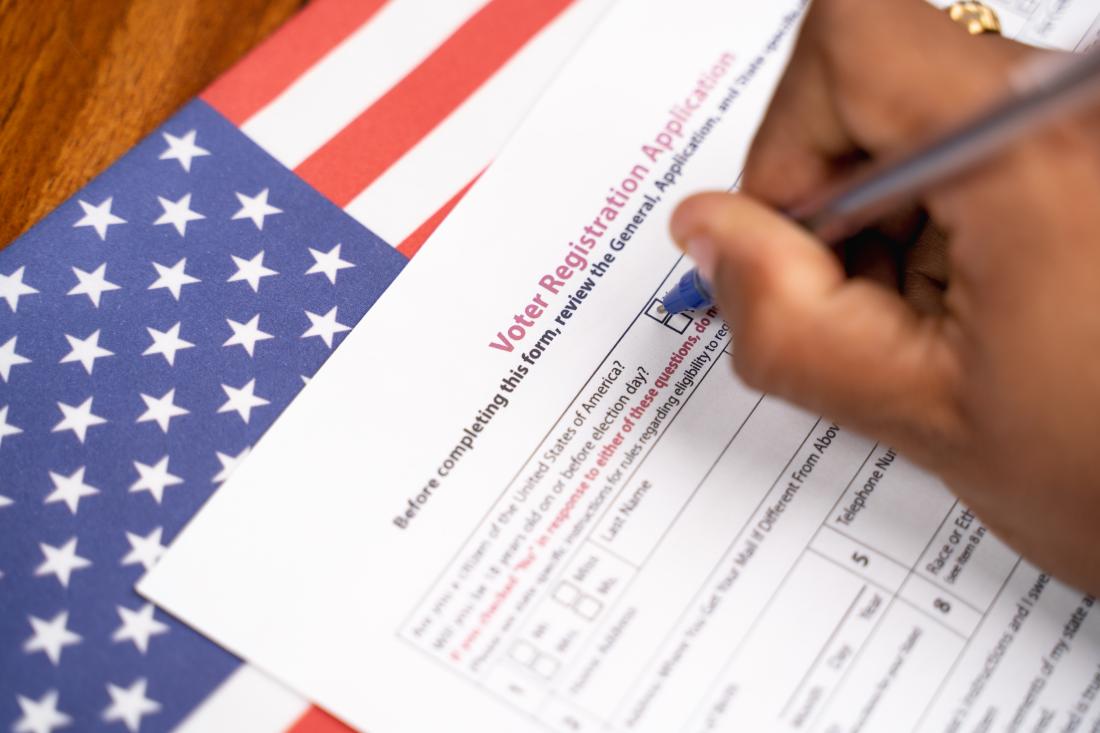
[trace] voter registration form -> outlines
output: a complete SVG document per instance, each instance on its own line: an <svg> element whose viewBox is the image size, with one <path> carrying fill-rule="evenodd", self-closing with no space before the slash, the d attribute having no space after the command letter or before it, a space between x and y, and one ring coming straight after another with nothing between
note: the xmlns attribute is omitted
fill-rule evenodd
<svg viewBox="0 0 1100 733"><path fill-rule="evenodd" d="M676 201L692 191L735 186L748 144L789 53L807 4L801 1L638 0L617 5L557 79L500 158L138 588L151 599L356 727L381 733L434 730L549 731L1100 731L1100 614L1092 599L1021 560L940 484L890 448L740 384L730 369L731 331L714 309L670 316L658 308L660 294L690 266L668 242L667 220Z"/></svg>

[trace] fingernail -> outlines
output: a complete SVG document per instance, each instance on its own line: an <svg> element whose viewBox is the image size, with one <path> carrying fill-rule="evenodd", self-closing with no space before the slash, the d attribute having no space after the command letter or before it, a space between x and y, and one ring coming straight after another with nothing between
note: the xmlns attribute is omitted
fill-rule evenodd
<svg viewBox="0 0 1100 733"><path fill-rule="evenodd" d="M686 247L687 254L694 262L703 278L709 283L713 283L716 264L716 249L711 238L704 236L697 236L688 240Z"/></svg>

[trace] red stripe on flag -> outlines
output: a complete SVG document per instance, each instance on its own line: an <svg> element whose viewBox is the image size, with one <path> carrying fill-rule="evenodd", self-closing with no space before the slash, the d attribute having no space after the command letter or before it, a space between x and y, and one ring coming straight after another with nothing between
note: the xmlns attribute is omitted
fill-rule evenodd
<svg viewBox="0 0 1100 733"><path fill-rule="evenodd" d="M535 35L570 4L572 0L492 0L467 21L425 60L339 133L299 165L294 171L337 205L345 206L442 121Z"/></svg>
<svg viewBox="0 0 1100 733"><path fill-rule="evenodd" d="M351 728L346 726L334 717L317 707L311 707L284 733L354 733Z"/></svg>
<svg viewBox="0 0 1100 733"><path fill-rule="evenodd" d="M311 3L204 91L200 97L235 124L240 125L281 93L300 76L333 48L359 28L384 4L386 0L317 0Z"/></svg>
<svg viewBox="0 0 1100 733"><path fill-rule="evenodd" d="M470 189L484 171L484 170L476 176L438 210L405 239L397 248L400 253L411 259L429 237Z"/></svg>

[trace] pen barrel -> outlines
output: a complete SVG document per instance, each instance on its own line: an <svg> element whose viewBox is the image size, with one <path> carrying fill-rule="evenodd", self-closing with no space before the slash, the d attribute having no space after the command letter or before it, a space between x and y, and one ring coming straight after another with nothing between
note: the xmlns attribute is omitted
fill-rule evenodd
<svg viewBox="0 0 1100 733"><path fill-rule="evenodd" d="M827 187L819 194L787 211L787 215L827 244L834 244L858 232L902 205L913 201L933 186L971 168L994 154L1016 138L1076 109L1085 103L1096 99L1100 90L1100 50L1083 54L1038 54L1017 70L1013 77L1013 92L1008 97L992 104L984 113L905 154L876 161L851 178Z"/></svg>
<svg viewBox="0 0 1100 733"><path fill-rule="evenodd" d="M709 305L713 303L712 291L708 283L702 278L697 269L693 269L683 275L677 283L664 297L662 303L666 311L673 314Z"/></svg>

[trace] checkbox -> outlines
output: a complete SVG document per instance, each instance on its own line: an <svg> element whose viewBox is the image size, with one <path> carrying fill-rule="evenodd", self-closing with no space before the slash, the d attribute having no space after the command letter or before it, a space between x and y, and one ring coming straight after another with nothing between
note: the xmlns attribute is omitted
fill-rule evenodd
<svg viewBox="0 0 1100 733"><path fill-rule="evenodd" d="M574 610L582 617L589 620L594 619L598 613L602 610L602 603L591 596L584 596L578 600L574 606Z"/></svg>
<svg viewBox="0 0 1100 733"><path fill-rule="evenodd" d="M558 587L554 594L554 599L566 606L573 606L580 594L580 592L577 587L567 582L562 582Z"/></svg>
<svg viewBox="0 0 1100 733"><path fill-rule="evenodd" d="M663 306L661 299L654 299L649 305L646 310L645 313L648 317L660 323L664 324L670 315L660 311Z"/></svg>
<svg viewBox="0 0 1100 733"><path fill-rule="evenodd" d="M679 314L672 315L664 325L682 335L687 329L692 322L692 318L684 313L677 313Z"/></svg>
<svg viewBox="0 0 1100 733"><path fill-rule="evenodd" d="M513 646L511 652L512 659L522 665L529 666L535 660L538 655L537 650L531 645L525 642L520 641Z"/></svg>
<svg viewBox="0 0 1100 733"><path fill-rule="evenodd" d="M547 655L540 655L533 665L533 669L541 676L548 679L552 677L558 668L559 664L555 659Z"/></svg>

